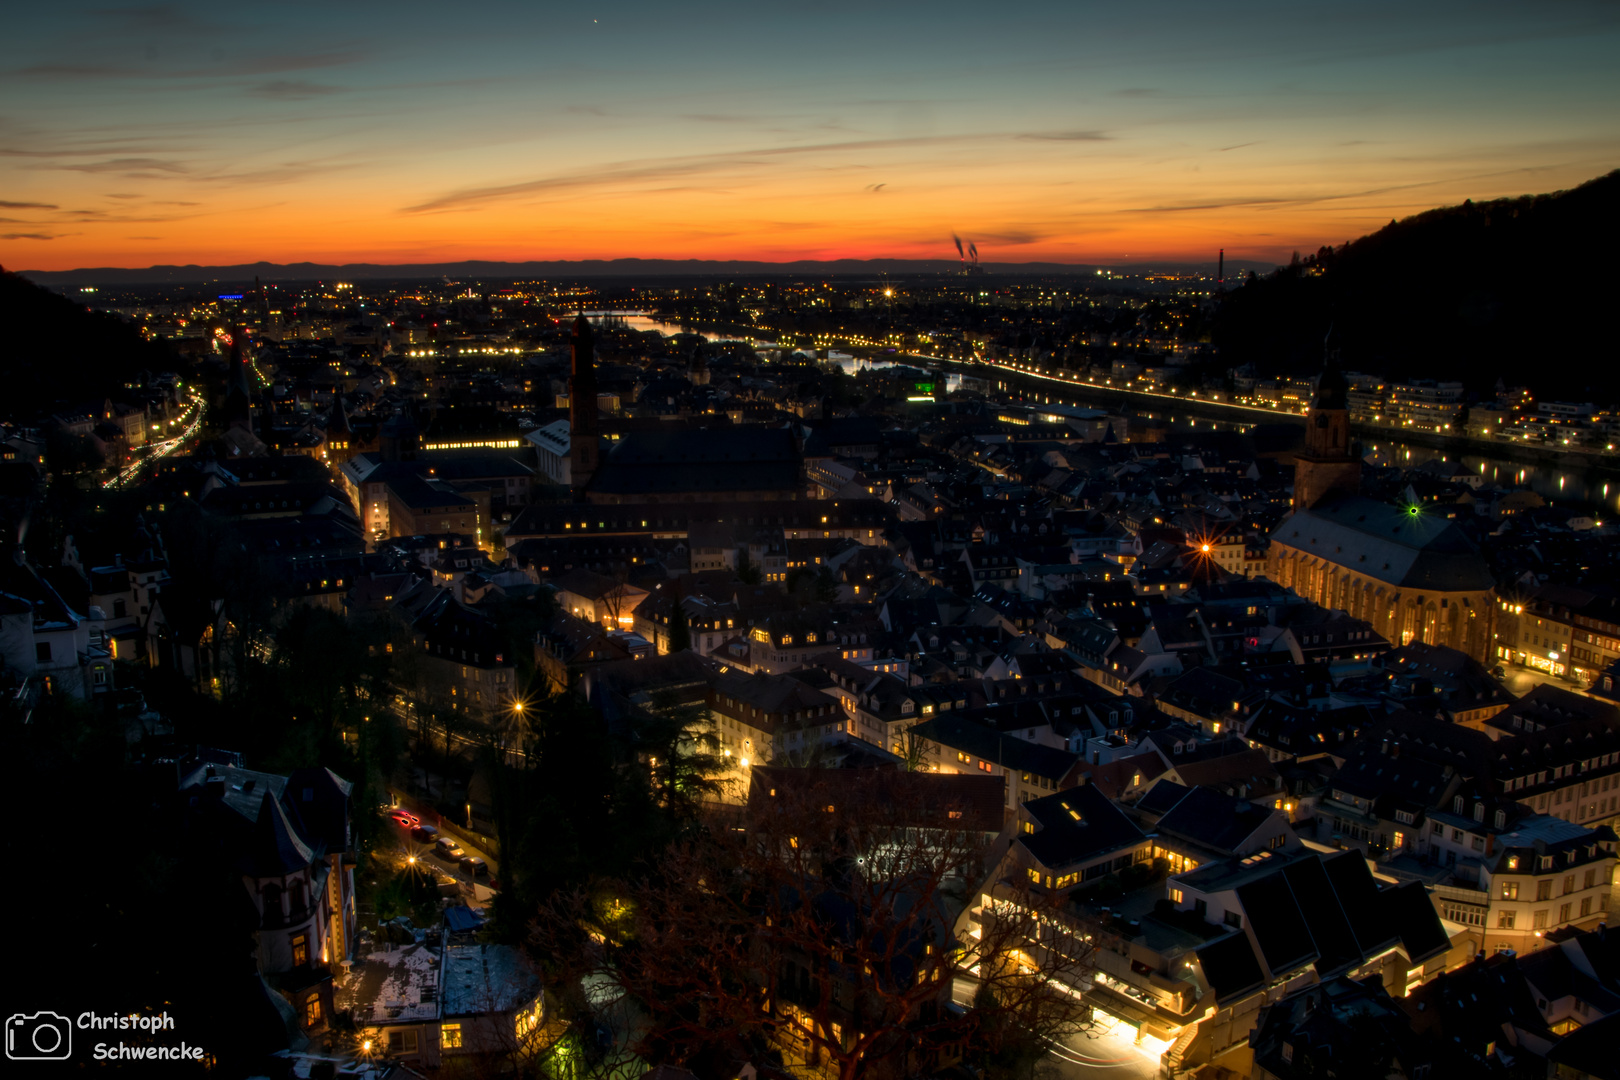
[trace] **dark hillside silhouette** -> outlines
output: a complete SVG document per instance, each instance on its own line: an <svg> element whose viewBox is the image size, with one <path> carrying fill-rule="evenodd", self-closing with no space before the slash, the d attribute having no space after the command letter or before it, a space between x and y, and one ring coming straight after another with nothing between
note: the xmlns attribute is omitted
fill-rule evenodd
<svg viewBox="0 0 1620 1080"><path fill-rule="evenodd" d="M65 405L109 397L120 399L125 382L135 382L142 371L150 375L183 370L183 363L166 344L146 340L136 328L107 312L93 312L67 298L39 286L14 273L0 270L0 324L7 329L0 343L0 365L6 376L3 417L25 420Z"/></svg>
<svg viewBox="0 0 1620 1080"><path fill-rule="evenodd" d="M1462 380L1471 390L1488 391L1500 376L1508 385L1527 385L1540 395L1608 403L1620 398L1620 365L1614 340L1615 293L1620 279L1614 243L1620 234L1620 170L1564 192L1442 208L1419 214L1335 249L1329 247L1232 291L1217 314L1213 335L1227 364L1254 363L1262 375L1314 373L1322 364L1324 339L1332 328L1344 367L1394 378L1431 377Z"/></svg>

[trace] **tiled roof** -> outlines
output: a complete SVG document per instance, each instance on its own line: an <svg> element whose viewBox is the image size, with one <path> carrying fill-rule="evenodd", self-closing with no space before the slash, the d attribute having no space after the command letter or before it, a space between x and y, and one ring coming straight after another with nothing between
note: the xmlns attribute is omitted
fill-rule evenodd
<svg viewBox="0 0 1620 1080"><path fill-rule="evenodd" d="M1214 993L1218 1004L1238 999L1265 983L1265 974L1245 934L1235 933L1204 945L1196 950L1204 976Z"/></svg>
<svg viewBox="0 0 1620 1080"><path fill-rule="evenodd" d="M996 764L1014 772L1028 772L1054 780L1063 780L1081 759L1078 754L1040 745L1005 734L963 718L948 714L935 716L911 729L920 737L937 742L944 746Z"/></svg>
<svg viewBox="0 0 1620 1080"><path fill-rule="evenodd" d="M1200 787L1189 790L1156 824L1157 831L1170 833L1221 852L1232 853L1246 839L1270 819L1274 811L1259 808L1247 800L1226 795L1213 789Z"/></svg>
<svg viewBox="0 0 1620 1080"><path fill-rule="evenodd" d="M1045 868L1058 869L1135 845L1146 837L1106 795L1091 785L1069 789L1025 803L1023 809L1037 825L1036 833L1019 833L1018 840Z"/></svg>
<svg viewBox="0 0 1620 1080"><path fill-rule="evenodd" d="M864 822L877 813L886 821L913 826L998 832L1002 828L1005 800L1005 777L980 775L907 772L894 769L803 769L756 766L752 771L748 805L752 814L767 813L775 800L809 800L810 805L835 805L842 814Z"/></svg>
<svg viewBox="0 0 1620 1080"><path fill-rule="evenodd" d="M1315 961L1320 955L1303 912L1301 899L1295 896L1284 871L1237 886L1236 893L1267 968L1275 978Z"/></svg>
<svg viewBox="0 0 1620 1080"><path fill-rule="evenodd" d="M1270 539L1394 586L1440 592L1491 590L1496 583L1488 565L1454 521L1431 514L1411 514L1405 509L1360 496L1347 496L1296 511L1273 531Z"/></svg>

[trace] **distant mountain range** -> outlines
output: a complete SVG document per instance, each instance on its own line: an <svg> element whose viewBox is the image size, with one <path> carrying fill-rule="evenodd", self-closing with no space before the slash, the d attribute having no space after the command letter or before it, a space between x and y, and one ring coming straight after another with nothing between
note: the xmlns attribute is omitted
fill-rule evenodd
<svg viewBox="0 0 1620 1080"><path fill-rule="evenodd" d="M1449 207L1421 213L1335 249L1326 249L1231 291L1217 311L1212 336L1224 365L1253 364L1264 375L1312 373L1321 369L1326 351L1335 351L1343 368L1399 379L1432 378L1462 381L1474 391L1488 392L1500 378L1507 386L1529 386L1537 395L1605 404L1620 401L1620 351L1616 339L1620 268L1614 243L1620 236L1620 173L1619 169L1568 191Z"/></svg>
<svg viewBox="0 0 1620 1080"><path fill-rule="evenodd" d="M143 269L107 267L56 271L20 271L22 277L47 286L151 285L252 282L257 277L266 282L338 280L409 280L447 277L457 281L619 278L652 281L662 278L715 278L780 275L919 275L960 273L963 264L953 260L855 259L777 263L746 261L620 259L604 260L500 262L474 260L448 263L384 264L255 263L224 266L155 266ZM1152 272L1215 272L1215 262L1193 264L1165 263L1112 266L1033 262L984 264L986 274L1007 276L1094 275L1100 268L1126 274ZM1228 273L1271 269L1272 264L1229 263Z"/></svg>

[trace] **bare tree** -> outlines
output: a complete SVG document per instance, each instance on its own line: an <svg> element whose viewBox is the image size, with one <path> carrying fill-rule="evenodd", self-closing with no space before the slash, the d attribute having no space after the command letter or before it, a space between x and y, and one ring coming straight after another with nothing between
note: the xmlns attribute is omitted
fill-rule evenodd
<svg viewBox="0 0 1620 1080"><path fill-rule="evenodd" d="M842 1080L910 1075L965 1059L988 1063L1079 1030L1089 1013L1075 988L1086 985L1092 953L1089 936L1064 920L1055 900L1009 882L997 888L994 903L970 910L981 896L990 835L966 808L935 800L893 797L894 791L873 784L865 797L839 786L844 805L829 801L825 789L812 783L753 791L744 828L717 829L664 850L640 878L605 882L549 905L534 924L535 953L556 965L553 981L612 985L644 1015L635 1050L653 1062L685 1063L708 1057L742 1060L775 1053L793 1070Z"/></svg>
<svg viewBox="0 0 1620 1080"><path fill-rule="evenodd" d="M621 563L616 566L612 575L613 585L601 595L601 605L607 616L608 629L614 631L624 629L621 620L627 602L629 570L627 566Z"/></svg>
<svg viewBox="0 0 1620 1080"><path fill-rule="evenodd" d="M930 762L938 756L938 747L919 735L913 725L900 733L900 749L899 756L903 759L907 772L918 772L929 771Z"/></svg>

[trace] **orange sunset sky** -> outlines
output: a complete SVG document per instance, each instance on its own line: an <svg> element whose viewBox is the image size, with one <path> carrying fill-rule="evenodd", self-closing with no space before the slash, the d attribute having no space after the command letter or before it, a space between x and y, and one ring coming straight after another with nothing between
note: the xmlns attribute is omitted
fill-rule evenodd
<svg viewBox="0 0 1620 1080"><path fill-rule="evenodd" d="M985 261L1133 262L1159 260L1281 260L1436 205L1566 188L1620 165L1620 14L1614 4L829 4L413 4L45 6L9 15L0 48L0 264L19 270L259 261L404 262L642 257L726 259L955 258L951 233L976 242Z"/></svg>

